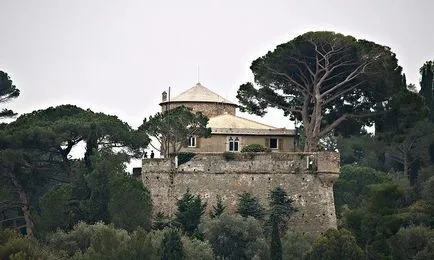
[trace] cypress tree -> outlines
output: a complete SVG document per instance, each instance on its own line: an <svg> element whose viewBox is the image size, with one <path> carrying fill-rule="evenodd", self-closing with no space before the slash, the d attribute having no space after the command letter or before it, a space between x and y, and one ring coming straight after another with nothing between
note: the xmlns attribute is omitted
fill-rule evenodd
<svg viewBox="0 0 434 260"><path fill-rule="evenodd" d="M162 242L163 254L161 259L164 260L180 260L185 259L185 255L183 249L181 238L179 231L175 229L171 229L165 236Z"/></svg>
<svg viewBox="0 0 434 260"><path fill-rule="evenodd" d="M279 234L278 223L277 221L273 221L272 225L271 242L271 246L270 250L271 258L273 260L282 260L282 249L281 240Z"/></svg>
<svg viewBox="0 0 434 260"><path fill-rule="evenodd" d="M433 62L429 61L424 64L420 70L421 75L421 79L420 84L421 88L419 92L419 94L423 96L424 98L425 103L429 110L429 117L432 122L434 122L434 86L433 82L434 78L434 69Z"/></svg>
<svg viewBox="0 0 434 260"><path fill-rule="evenodd" d="M202 203L202 201L199 195L192 195L188 189L187 191L180 200L178 200L176 204L178 209L176 213L176 217L175 221L183 230L188 236L192 236L197 230L199 223L200 225L200 220L201 216L205 213L206 203Z"/></svg>
<svg viewBox="0 0 434 260"><path fill-rule="evenodd" d="M242 217L246 218L250 216L256 218L254 219L263 220L264 216L264 208L260 205L259 200L259 199L248 192L244 192L244 193L239 195L239 199L236 213L240 214Z"/></svg>
<svg viewBox="0 0 434 260"><path fill-rule="evenodd" d="M274 224L277 223L277 229L279 230L279 234L285 234L287 227L289 218L293 213L297 212L297 209L293 207L292 203L293 201L288 195L286 191L280 187L276 187L276 188L270 191L269 200L270 198L270 216L268 221L268 225L273 227Z"/></svg>
<svg viewBox="0 0 434 260"><path fill-rule="evenodd" d="M226 207L223 204L223 202L221 196L217 195L217 201L216 205L213 206L213 210L210 213L210 217L213 218L218 218L224 211Z"/></svg>

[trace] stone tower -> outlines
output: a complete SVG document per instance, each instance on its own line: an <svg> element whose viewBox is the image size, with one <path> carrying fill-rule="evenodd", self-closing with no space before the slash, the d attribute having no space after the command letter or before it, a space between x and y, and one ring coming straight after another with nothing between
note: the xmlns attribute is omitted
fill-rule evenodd
<svg viewBox="0 0 434 260"><path fill-rule="evenodd" d="M167 93L163 92L162 98L162 102L160 104L163 112L167 110L170 103L170 109L181 106L183 106L191 108L193 112L201 112L205 115L210 118L216 116L226 114L235 115L235 111L237 106L236 104L224 98L205 87L202 84L198 83L196 85L175 97L169 101L167 98Z"/></svg>

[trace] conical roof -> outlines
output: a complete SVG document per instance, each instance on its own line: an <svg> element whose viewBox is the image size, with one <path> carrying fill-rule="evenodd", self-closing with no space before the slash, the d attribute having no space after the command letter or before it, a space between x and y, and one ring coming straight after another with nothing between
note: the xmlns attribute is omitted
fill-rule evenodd
<svg viewBox="0 0 434 260"><path fill-rule="evenodd" d="M177 96L173 98L171 98L170 102L180 103L181 102L203 102L222 103L236 105L236 104L226 99L205 87L202 84L198 83L196 85L189 89L183 92ZM166 102L162 102L162 104L168 102L167 100Z"/></svg>

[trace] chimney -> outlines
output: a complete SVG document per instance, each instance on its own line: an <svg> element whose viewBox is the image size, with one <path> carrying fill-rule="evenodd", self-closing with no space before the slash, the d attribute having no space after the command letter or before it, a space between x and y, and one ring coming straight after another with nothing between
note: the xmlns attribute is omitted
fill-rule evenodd
<svg viewBox="0 0 434 260"><path fill-rule="evenodd" d="M164 91L162 93L162 102L166 102L167 100L167 93L168 92Z"/></svg>

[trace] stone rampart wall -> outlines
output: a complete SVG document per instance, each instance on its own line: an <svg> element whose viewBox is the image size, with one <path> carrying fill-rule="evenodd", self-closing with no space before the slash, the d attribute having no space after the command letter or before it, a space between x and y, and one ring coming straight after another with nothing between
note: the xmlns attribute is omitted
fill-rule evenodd
<svg viewBox="0 0 434 260"><path fill-rule="evenodd" d="M155 209L170 214L174 214L176 210L175 202L189 189L194 194L199 194L208 204L208 210L216 203L216 196L220 195L229 211L234 212L237 206L238 195L244 192L249 192L258 197L263 206L267 208L269 191L274 188L279 186L286 190L294 201L294 205L298 210L291 219L291 226L293 230L314 234L318 234L332 227L336 227L336 219L332 186L339 173L339 153L264 153L262 154L235 154L234 160L228 160L221 154L198 154L190 161L177 167L175 161L170 159L144 159L142 167L142 179L144 183L151 191Z"/></svg>

